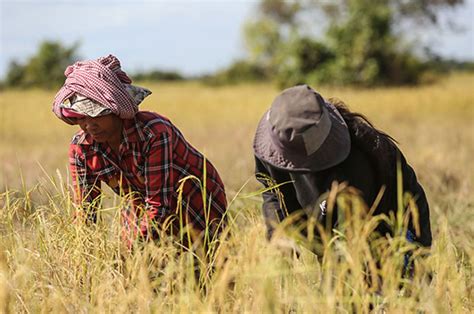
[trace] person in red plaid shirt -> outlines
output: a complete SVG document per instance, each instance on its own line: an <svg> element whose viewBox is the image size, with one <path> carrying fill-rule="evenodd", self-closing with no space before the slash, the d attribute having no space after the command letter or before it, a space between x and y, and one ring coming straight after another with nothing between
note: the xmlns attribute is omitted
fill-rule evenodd
<svg viewBox="0 0 474 314"><path fill-rule="evenodd" d="M123 209L122 215L126 240L129 245L138 238L153 239L164 229L176 235L185 226L194 241L215 238L225 226L226 218L226 198L223 184L215 167L183 137L182 133L164 116L152 112L138 111L138 104L152 92L143 88L131 85L131 81L121 69L118 59L110 55L96 60L78 62L66 69L66 82L56 96L53 106L54 113L67 124L78 124L81 129L73 138L69 151L69 160L75 193L75 202L86 208L94 209L100 194L101 181L107 183L117 194L128 197L132 205ZM88 219L96 221L96 211L88 211Z"/></svg>

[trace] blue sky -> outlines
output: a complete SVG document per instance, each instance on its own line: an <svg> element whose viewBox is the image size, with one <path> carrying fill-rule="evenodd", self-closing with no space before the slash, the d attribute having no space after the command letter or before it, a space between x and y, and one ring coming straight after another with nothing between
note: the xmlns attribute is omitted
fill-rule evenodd
<svg viewBox="0 0 474 314"><path fill-rule="evenodd" d="M189 75L200 74L213 71L229 64L234 60L245 55L245 51L241 33L243 23L254 11L256 0L217 0L213 1L195 0L134 0L82 0L31 0L25 1L0 0L0 77L4 77L9 62L13 59L23 62L34 53L39 43L44 40L59 40L67 44L80 41L80 56L87 60L111 53L119 57L125 70L130 72L155 68L177 70ZM456 22L461 31L450 31L445 27L432 30L411 32L411 36L416 40L421 40L442 55L455 58L474 60L474 0L466 0L466 5L455 10L443 12L442 19L450 18Z"/></svg>

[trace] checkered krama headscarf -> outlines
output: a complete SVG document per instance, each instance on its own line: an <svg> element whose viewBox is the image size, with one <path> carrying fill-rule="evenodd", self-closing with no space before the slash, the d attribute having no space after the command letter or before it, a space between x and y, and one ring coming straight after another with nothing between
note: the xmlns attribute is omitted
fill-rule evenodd
<svg viewBox="0 0 474 314"><path fill-rule="evenodd" d="M102 57L96 60L79 61L70 66L68 66L64 73L66 77L65 83L56 95L53 104L53 112L62 120L69 124L75 124L73 120L64 116L62 112L61 104L72 96L78 94L86 97L108 109L114 114L123 119L128 119L133 118L138 110L138 105L127 91L126 86L132 82L125 72L121 70L120 62L113 54L106 57Z"/></svg>

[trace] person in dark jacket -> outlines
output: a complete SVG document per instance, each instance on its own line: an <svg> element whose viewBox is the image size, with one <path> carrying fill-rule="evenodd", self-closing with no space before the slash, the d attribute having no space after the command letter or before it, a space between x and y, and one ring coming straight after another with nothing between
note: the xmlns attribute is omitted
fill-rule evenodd
<svg viewBox="0 0 474 314"><path fill-rule="evenodd" d="M267 239L272 239L275 228L288 216L300 212L303 220L308 219L311 214L323 225L327 223L326 201L324 197L334 182L345 182L359 191L366 204L370 207L374 203L382 188L383 194L373 215L395 213L398 207L397 200L397 161L399 161L402 174L404 191L412 193L418 209L419 217L416 222L410 219L406 239L425 247L431 246L432 239L430 226L429 207L424 191L412 169L391 137L375 128L363 115L351 112L343 103L333 100L328 101L306 84L284 90L275 100L259 122L254 139L254 149L257 179L267 188L263 194L263 213L267 229ZM376 231L383 235L393 233L386 224L380 224ZM337 211L333 211L330 223L334 229L338 222Z"/></svg>

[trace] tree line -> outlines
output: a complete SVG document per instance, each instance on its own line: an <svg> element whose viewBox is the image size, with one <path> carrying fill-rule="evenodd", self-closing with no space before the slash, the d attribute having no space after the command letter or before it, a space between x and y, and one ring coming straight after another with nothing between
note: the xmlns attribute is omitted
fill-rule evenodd
<svg viewBox="0 0 474 314"><path fill-rule="evenodd" d="M386 85L418 84L429 72L455 69L473 69L473 63L446 60L425 49L421 54L419 43L409 43L400 30L402 25L437 24L439 12L444 9L461 5L464 0L444 0L430 1L408 0L337 0L333 1L299 0L290 1L280 0L261 0L258 4L255 13L244 25L243 34L248 57L233 63L228 67L211 74L195 78L214 85L229 84L252 81L274 81L281 87L285 87L303 83L370 86ZM78 52L79 43L68 46L56 41L46 41L41 43L36 54L23 64L16 61L10 63L6 77L2 85L6 87L30 87L55 88L64 82L63 72L66 66L79 59ZM161 81L184 80L188 78L176 71L163 71L154 69L130 75L136 80Z"/></svg>
<svg viewBox="0 0 474 314"><path fill-rule="evenodd" d="M336 0L332 1L316 0L260 0L255 15L244 25L244 37L249 57L240 64L248 68L253 68L257 74L264 73L263 77L276 81L281 88L303 83L364 86L418 84L431 71L446 70L454 66L468 66L472 69L472 64L461 64L441 58L428 49L422 47L420 42L409 42L405 36L407 32L424 25L423 29L439 25L439 12L464 4L464 0L441 0L431 1L409 0ZM228 68L229 77L236 69L237 63ZM225 70L221 75L225 77Z"/></svg>
<svg viewBox="0 0 474 314"><path fill-rule="evenodd" d="M5 87L27 88L34 87L49 89L53 89L61 86L64 82L64 71L67 66L81 59L78 53L79 43L72 44L71 46L67 46L58 41L45 41L40 44L36 53L23 64L14 60L10 62L5 79L1 84ZM165 71L153 69L149 71L136 73L132 75L134 80L143 81L172 81L183 80L186 78L178 72L170 71Z"/></svg>

